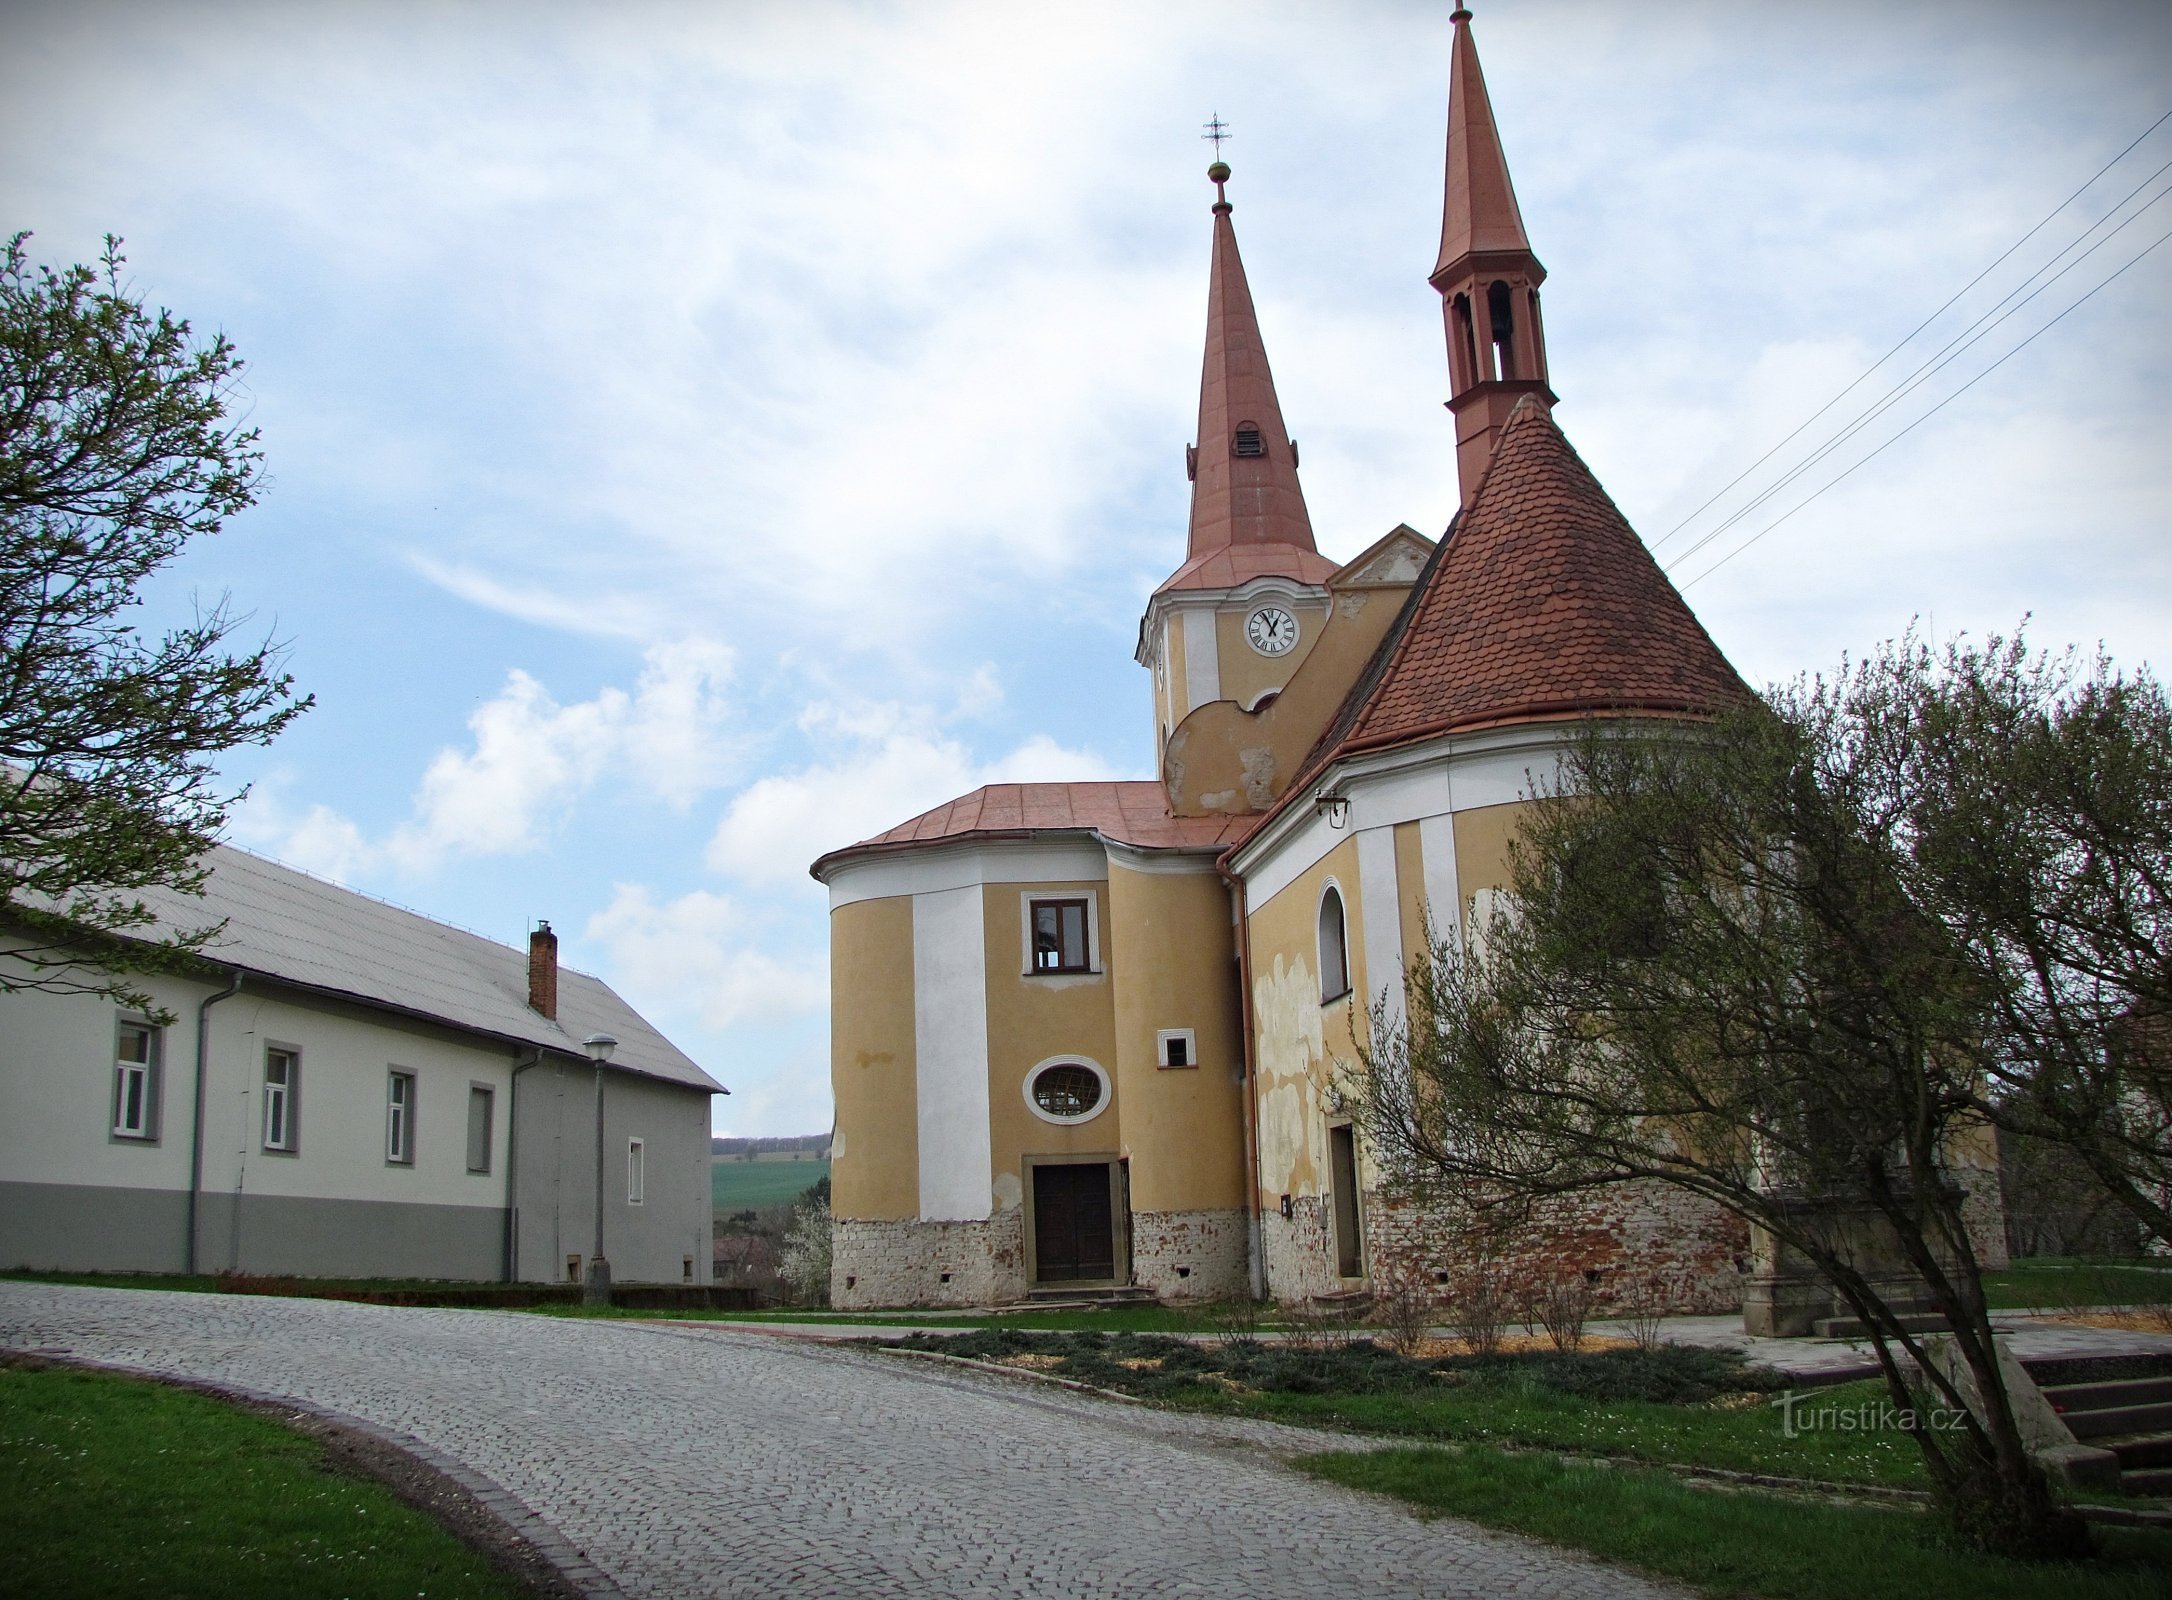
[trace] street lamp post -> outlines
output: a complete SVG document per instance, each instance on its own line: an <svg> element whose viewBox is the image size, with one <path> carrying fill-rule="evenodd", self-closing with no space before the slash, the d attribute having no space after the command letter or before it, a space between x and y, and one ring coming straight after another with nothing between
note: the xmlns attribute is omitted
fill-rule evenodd
<svg viewBox="0 0 2172 1600"><path fill-rule="evenodd" d="M583 1040L583 1048L595 1065L595 1183L594 1237L583 1297L584 1305L609 1306L611 1277L604 1247L605 1169L604 1069L617 1045L615 1037L597 1032Z"/></svg>

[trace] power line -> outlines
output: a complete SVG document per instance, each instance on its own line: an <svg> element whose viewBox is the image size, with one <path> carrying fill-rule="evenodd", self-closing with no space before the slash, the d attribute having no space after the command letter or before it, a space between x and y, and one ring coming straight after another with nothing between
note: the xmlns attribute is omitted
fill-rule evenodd
<svg viewBox="0 0 2172 1600"><path fill-rule="evenodd" d="M2066 246L2007 296L1962 330L1879 399L1774 482L1688 546L1665 565L1674 570L1726 532L1963 355L1977 343L2119 235L2172 192L2172 185L2158 192L2101 239L2017 301L2015 297L2131 200L2141 185L2121 199L2105 216ZM2170 161L2144 181L2145 185L2172 167Z"/></svg>
<svg viewBox="0 0 2172 1600"><path fill-rule="evenodd" d="M2136 264L2172 238L2172 231L2166 232L2010 350L1883 443L1807 496L1804 500L1722 556L1697 575L1680 585L1685 590L1713 573L1886 450L2036 340Z"/></svg>
<svg viewBox="0 0 2172 1600"><path fill-rule="evenodd" d="M1681 531L1854 390L2032 238L2168 120L2172 120L2172 111L2166 112L2114 156L2064 200L1869 367L1788 434L1650 546L1655 551L1676 537Z"/></svg>

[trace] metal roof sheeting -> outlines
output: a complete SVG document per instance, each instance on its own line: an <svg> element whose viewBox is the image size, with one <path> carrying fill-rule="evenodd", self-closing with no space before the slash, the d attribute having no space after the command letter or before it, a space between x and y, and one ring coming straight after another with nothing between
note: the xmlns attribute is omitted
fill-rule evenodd
<svg viewBox="0 0 2172 1600"><path fill-rule="evenodd" d="M611 1067L703 1090L722 1092L722 1087L599 979L561 966L556 1021L527 1006L528 953L352 891L235 847L215 845L207 861L211 869L202 898L150 889L140 895L167 932L226 923L203 953L210 962L330 994L581 1058L581 1039L599 1031L618 1039Z"/></svg>

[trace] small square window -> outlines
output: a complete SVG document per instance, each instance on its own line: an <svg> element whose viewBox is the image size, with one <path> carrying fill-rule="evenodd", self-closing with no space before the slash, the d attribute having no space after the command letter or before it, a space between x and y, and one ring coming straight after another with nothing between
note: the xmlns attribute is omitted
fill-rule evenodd
<svg viewBox="0 0 2172 1600"><path fill-rule="evenodd" d="M1036 900L1031 903L1032 933L1032 970L1036 973L1083 973L1091 971L1088 902L1083 899Z"/></svg>
<svg viewBox="0 0 2172 1600"><path fill-rule="evenodd" d="M1165 1029L1157 1031L1157 1065L1165 1069L1179 1069L1197 1067L1198 1059L1195 1032L1191 1029Z"/></svg>

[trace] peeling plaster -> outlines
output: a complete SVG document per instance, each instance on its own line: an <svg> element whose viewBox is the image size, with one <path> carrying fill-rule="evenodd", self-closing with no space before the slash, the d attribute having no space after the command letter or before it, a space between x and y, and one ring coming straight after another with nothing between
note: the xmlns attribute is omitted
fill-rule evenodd
<svg viewBox="0 0 2172 1600"><path fill-rule="evenodd" d="M1324 1143L1324 1040L1318 978L1301 955L1292 962L1278 953L1270 971L1254 978L1259 1121L1259 1176L1265 1193L1319 1192L1326 1166Z"/></svg>
<svg viewBox="0 0 2172 1600"><path fill-rule="evenodd" d="M1273 748L1264 746L1244 749L1240 755L1243 783L1248 800L1255 809L1265 810L1275 798L1274 780L1275 760Z"/></svg>
<svg viewBox="0 0 2172 1600"><path fill-rule="evenodd" d="M1008 1172L997 1175L992 1188L993 1207L997 1211L1006 1211L1019 1207L1022 1202L1022 1183L1018 1175Z"/></svg>

